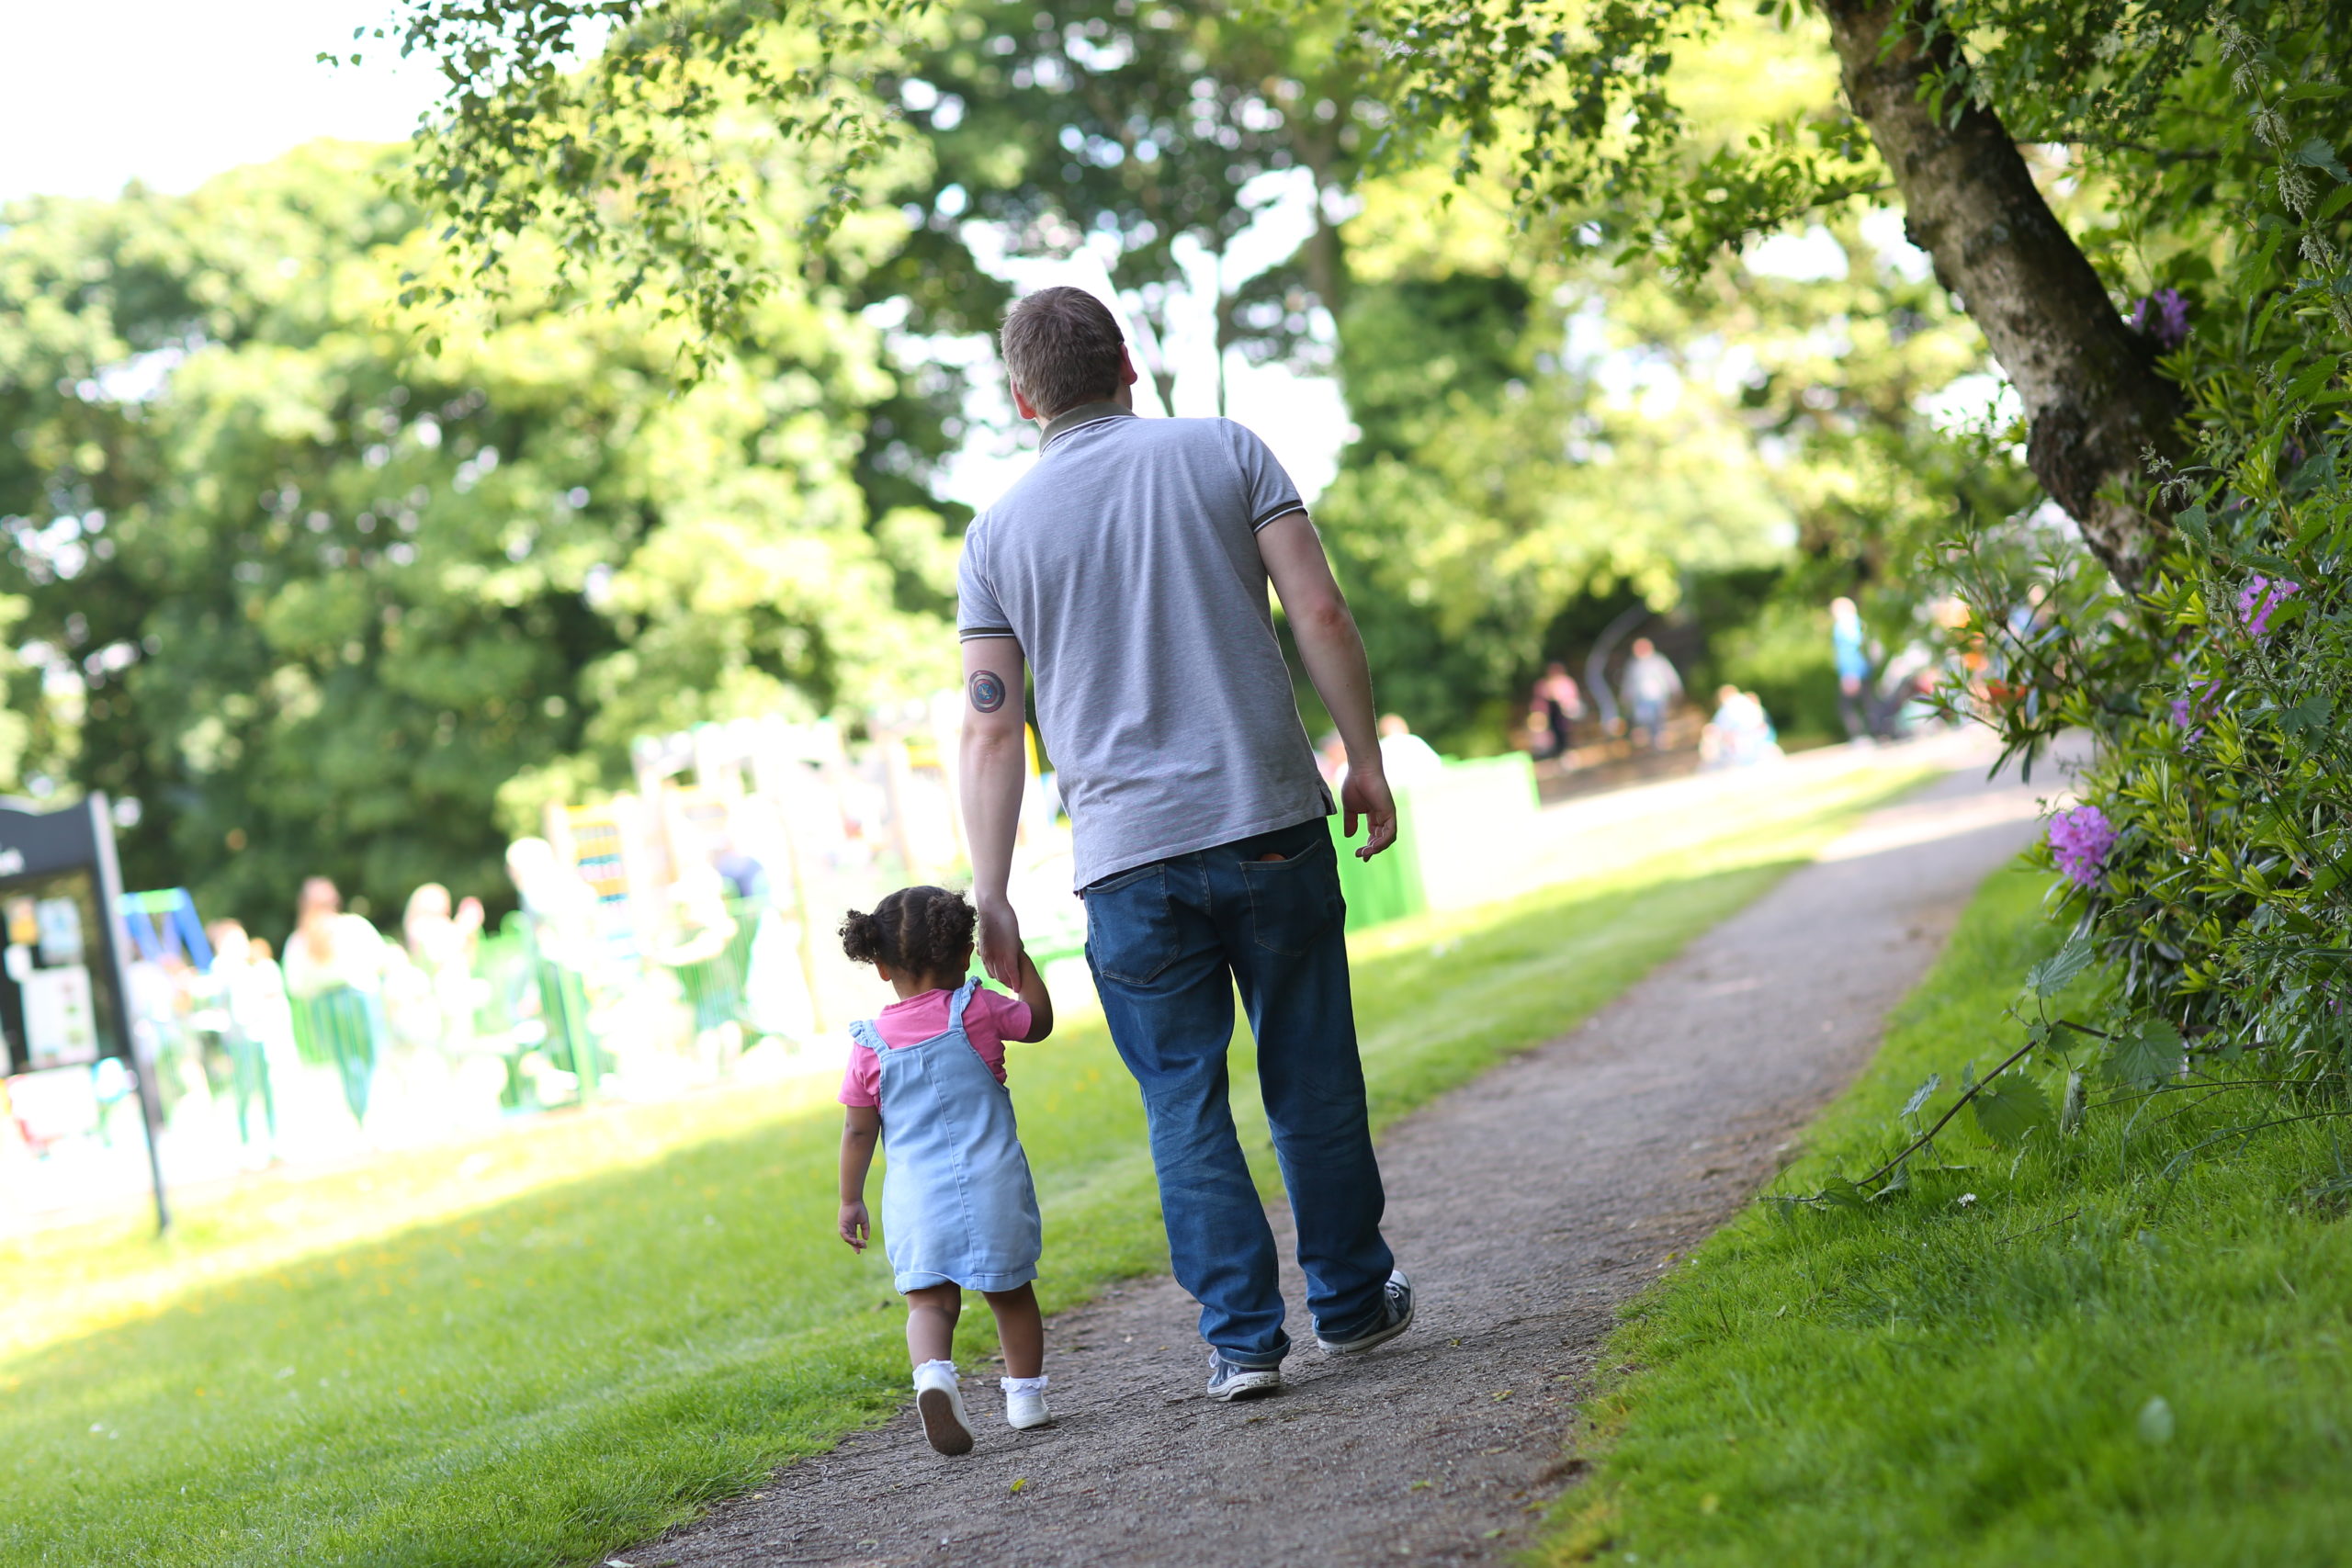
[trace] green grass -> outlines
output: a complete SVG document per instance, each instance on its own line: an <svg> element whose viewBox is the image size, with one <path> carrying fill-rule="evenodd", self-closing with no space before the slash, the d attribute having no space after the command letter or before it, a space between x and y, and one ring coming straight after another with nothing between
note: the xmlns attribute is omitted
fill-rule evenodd
<svg viewBox="0 0 2352 1568"><path fill-rule="evenodd" d="M588 1559L637 1540L896 1406L906 1377L899 1303L879 1254L855 1258L831 1238L838 1114L801 1089L560 1120L477 1149L390 1156L305 1184L267 1183L187 1203L180 1235L156 1245L119 1225L14 1239L0 1255L12 1280L13 1356L0 1365L0 1558L12 1562L527 1564ZM1910 778L1890 769L1777 797L1762 790L1715 840L1625 873L1489 909L1387 927L1354 945L1368 1084L1382 1122L1573 1022L1778 877L1789 863ZM1056 1308L1165 1262L1137 1098L1097 1023L1078 1023L1042 1046L1014 1048L1013 1082L1047 1220L1042 1294ZM1252 1090L1241 1094L1245 1136L1262 1157L1265 1135ZM985 1314L970 1314L967 1364L989 1351Z"/></svg>
<svg viewBox="0 0 2352 1568"><path fill-rule="evenodd" d="M2080 1134L2001 1153L1969 1131L1939 1141L1943 1161L1970 1168L1923 1175L1910 1194L1866 1212L1747 1213L1633 1306L1612 1347L1613 1382L1589 1408L1580 1444L1595 1472L1559 1506L1546 1559L1683 1564L2188 1565L2341 1563L2352 1556L2352 1240L2341 1218L2346 1160L2334 1122L2307 1123L2214 1144L2168 1180L2175 1154L2279 1111L2263 1089L2244 1086L2211 1096L2168 1095L2093 1112ZM1781 1190L1808 1192L1833 1170L1859 1176L1890 1150L1894 1112L1929 1072L1988 1067L2021 1038L2002 1018L2030 962L2056 944L2037 911L2042 877L2005 871L1982 890L1941 964L1904 1008L1876 1064L1821 1120Z"/></svg>

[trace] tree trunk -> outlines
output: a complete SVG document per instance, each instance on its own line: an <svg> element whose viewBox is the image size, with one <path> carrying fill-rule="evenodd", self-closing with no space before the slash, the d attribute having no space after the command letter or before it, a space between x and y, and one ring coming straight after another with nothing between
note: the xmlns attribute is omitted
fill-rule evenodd
<svg viewBox="0 0 2352 1568"><path fill-rule="evenodd" d="M1929 0L1827 0L1826 6L1849 100L1869 130L1905 202L1907 236L1932 257L1937 276L1984 331L1994 355L2019 393L2030 423L2029 463L2048 491L2079 525L2086 541L2126 591L2140 584L2165 524L2146 509L2145 452L2177 455L2179 390L2155 369L2154 345L2124 323L2086 256L2050 209L1997 115L1973 104L1946 124L1920 94L1926 79L1958 58L1949 34L1923 43Z"/></svg>

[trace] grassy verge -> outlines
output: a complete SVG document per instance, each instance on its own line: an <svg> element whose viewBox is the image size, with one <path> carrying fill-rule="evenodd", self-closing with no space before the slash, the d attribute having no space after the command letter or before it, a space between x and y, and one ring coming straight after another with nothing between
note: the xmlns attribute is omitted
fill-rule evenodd
<svg viewBox="0 0 2352 1568"><path fill-rule="evenodd" d="M1547 1559L1686 1564L2316 1564L2346 1562L2352 1517L2352 1239L2342 1221L2346 1157L2333 1122L2304 1123L2213 1144L2170 1175L2173 1156L2278 1111L2257 1089L2096 1107L2078 1134L1996 1152L1970 1131L1939 1141L1946 1169L1867 1213L1749 1211L1633 1307L1614 1344L1615 1381L1589 1408L1581 1445L1597 1470L1560 1504ZM1931 1070L1954 1082L1964 1061L1985 1069L2019 1038L2002 1020L2027 965L2056 942L2038 914L2040 878L2009 871L1986 884L1940 964L1905 1007L1870 1073L1823 1116L1781 1189L1810 1191L1832 1170L1859 1175L1885 1149L1896 1109Z"/></svg>
<svg viewBox="0 0 2352 1568"><path fill-rule="evenodd" d="M768 1091L718 1109L647 1108L551 1127L514 1144L387 1158L301 1190L247 1190L191 1207L187 1230L163 1247L107 1233L17 1238L8 1249L17 1312L40 1326L0 1369L0 1467L11 1505L0 1517L0 1558L10 1562L526 1563L589 1558L641 1537L896 1405L905 1376L899 1303L878 1254L857 1259L831 1238L837 1111ZM1759 797L1715 840L1603 880L1376 932L1355 952L1367 1077L1381 1122L1572 1023L1698 932L1758 895L1792 862L1910 778L1885 771L1794 798ZM1080 1025L1013 1058L1014 1084L1047 1218L1045 1295L1057 1307L1164 1261L1136 1096L1098 1026ZM460 1208L461 1173L477 1159L492 1201ZM972 1314L967 1362L987 1354L985 1314ZM1247 1136L1263 1149L1262 1119L1244 1092Z"/></svg>

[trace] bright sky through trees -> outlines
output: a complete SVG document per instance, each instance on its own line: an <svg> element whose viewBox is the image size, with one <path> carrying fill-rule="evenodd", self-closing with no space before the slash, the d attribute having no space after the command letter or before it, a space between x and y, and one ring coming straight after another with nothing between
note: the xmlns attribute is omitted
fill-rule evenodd
<svg viewBox="0 0 2352 1568"><path fill-rule="evenodd" d="M381 0L228 0L198 6L180 0L82 0L70 6L8 0L0 8L18 68L0 103L0 201L38 193L110 197L134 177L160 189L183 191L230 167L272 158L318 136L383 141L405 137L437 81L427 67L370 58L363 69L334 69L314 62L320 51L350 47L353 28L378 22L389 13Z"/></svg>
<svg viewBox="0 0 2352 1568"><path fill-rule="evenodd" d="M352 30L389 17L384 0L222 0L198 6L173 0L92 0L68 6L4 0L9 35L26 60L41 62L0 96L0 202L37 193L109 197L133 178L163 190L184 191L231 167L270 159L318 136L381 141L405 138L437 84L429 67L401 62L387 45L372 39L358 45L366 61L358 69L317 64L320 51L352 48ZM1329 481L1348 428L1336 387L1327 379L1301 380L1280 367L1251 367L1237 360L1229 368L1233 415L1261 429L1311 498ZM1002 438L977 441L942 477L951 498L984 506L1028 464L1028 443ZM1215 412L1206 319L1193 342L1170 344L1181 360L1203 362L1180 384L1179 414ZM1061 281L1105 290L1100 269L1082 257L1073 263L1013 262L1005 269L1025 288ZM1259 266L1298 243L1302 224L1278 201L1261 225L1281 246Z"/></svg>

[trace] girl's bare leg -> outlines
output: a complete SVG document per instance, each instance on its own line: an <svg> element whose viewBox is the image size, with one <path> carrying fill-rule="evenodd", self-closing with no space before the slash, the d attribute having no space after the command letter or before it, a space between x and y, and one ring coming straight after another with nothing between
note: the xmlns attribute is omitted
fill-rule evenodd
<svg viewBox="0 0 2352 1568"><path fill-rule="evenodd" d="M1025 1283L1014 1290L983 1293L998 1325L1008 1376L1030 1379L1043 1374L1044 1334L1041 1313L1032 1285Z"/></svg>
<svg viewBox="0 0 2352 1568"><path fill-rule="evenodd" d="M910 1313L907 1324L907 1341L912 1365L919 1367L929 1360L953 1360L953 1337L962 1307L962 1287L949 1283L907 1292Z"/></svg>

